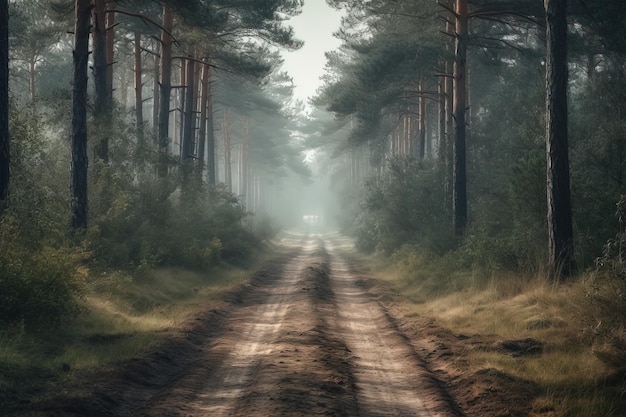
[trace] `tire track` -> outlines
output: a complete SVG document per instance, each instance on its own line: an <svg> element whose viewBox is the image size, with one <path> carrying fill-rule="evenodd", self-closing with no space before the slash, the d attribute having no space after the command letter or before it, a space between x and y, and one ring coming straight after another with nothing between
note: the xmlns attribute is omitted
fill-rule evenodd
<svg viewBox="0 0 626 417"><path fill-rule="evenodd" d="M365 288L361 279L341 256L337 242L327 241L326 248L331 258L330 265L333 289L335 294L338 310L336 325L337 330L354 356L354 376L358 394L357 399L362 416L408 416L431 417L456 416L462 415L451 402L447 394L441 390L436 382L405 336L400 332L386 309Z"/></svg>
<svg viewBox="0 0 626 417"><path fill-rule="evenodd" d="M299 244L302 248L293 258L266 271L237 303L229 314L220 333L206 343L195 362L135 416L207 417L232 416L404 416L437 417L462 415L446 404L409 341L399 330L391 315L362 285L360 277L342 257L339 239L307 239L300 242L293 240L292 245Z"/></svg>
<svg viewBox="0 0 626 417"><path fill-rule="evenodd" d="M269 271L263 280L232 314L225 326L226 330L223 334L216 338L186 374L180 377L176 384L151 402L150 406L141 412L140 416L224 416L239 415L238 409L258 379L260 371L266 364L266 358L275 352L276 348L275 344L298 285L299 278L306 265L307 256L314 248L312 241L302 242L303 249L279 270Z"/></svg>

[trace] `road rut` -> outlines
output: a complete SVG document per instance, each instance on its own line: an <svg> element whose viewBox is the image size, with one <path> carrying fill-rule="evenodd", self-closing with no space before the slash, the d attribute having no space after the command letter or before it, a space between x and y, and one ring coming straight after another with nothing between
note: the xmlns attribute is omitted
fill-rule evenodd
<svg viewBox="0 0 626 417"><path fill-rule="evenodd" d="M202 346L193 362L165 388L130 413L135 416L300 416L323 415L359 416L410 416L433 417L462 415L417 354L410 342L400 331L385 306L368 292L366 280L353 269L353 262L346 255L345 242L335 235L287 239L284 243L298 248L290 259L280 266L267 271L233 309L220 332Z"/></svg>

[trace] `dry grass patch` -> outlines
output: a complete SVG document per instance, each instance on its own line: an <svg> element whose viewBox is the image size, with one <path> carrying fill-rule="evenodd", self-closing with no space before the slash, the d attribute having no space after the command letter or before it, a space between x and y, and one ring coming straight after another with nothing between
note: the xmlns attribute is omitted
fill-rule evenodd
<svg viewBox="0 0 626 417"><path fill-rule="evenodd" d="M593 324L601 327L598 310L606 310L602 301L598 306L598 298L591 299L588 279L584 277L574 283L555 285L543 277L532 277L510 273L450 272L449 263L441 269L450 275L444 279L438 264L417 259L381 269L376 276L389 283L396 291L398 300L407 316L432 318L440 326L449 330L454 334L470 336L472 341L456 360L467 365L470 373L483 369L495 369L519 380L530 381L540 386L542 394L533 403L534 415L544 417L619 417L626 409L626 383L621 372L617 374L600 353L608 351L598 344L598 338L594 335ZM540 352L520 353L500 348L508 341L521 341L525 340L538 341L541 347Z"/></svg>
<svg viewBox="0 0 626 417"><path fill-rule="evenodd" d="M79 377L107 366L142 355L178 328L183 323L203 311L220 308L226 303L225 298L228 292L248 280L257 265L249 270L226 267L215 268L209 272L196 272L178 269L161 269L150 271L134 276L121 271L96 274L92 271L89 275L80 300L80 312L54 329L41 329L35 333L18 327L2 331L0 335L0 408L10 407L14 404L27 402L41 390L44 382L57 378Z"/></svg>
<svg viewBox="0 0 626 417"><path fill-rule="evenodd" d="M84 311L66 331L73 342L64 347L64 353L57 358L69 365L71 369L91 368L127 359L137 355L149 348L164 335L177 328L185 321L202 311L219 308L222 304L226 292L244 283L251 272L230 268L223 268L203 273L177 269L160 269L146 272L136 277L121 273L99 277L92 282L92 288L83 299Z"/></svg>

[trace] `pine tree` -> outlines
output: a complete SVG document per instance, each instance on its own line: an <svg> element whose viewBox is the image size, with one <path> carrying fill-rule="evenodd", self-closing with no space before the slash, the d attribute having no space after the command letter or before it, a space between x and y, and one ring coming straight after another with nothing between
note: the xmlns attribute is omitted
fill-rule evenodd
<svg viewBox="0 0 626 417"><path fill-rule="evenodd" d="M0 215L8 199L10 175L10 150L9 127L9 93L8 89L9 73L9 31L8 27L9 19L9 15L8 0L0 0Z"/></svg>

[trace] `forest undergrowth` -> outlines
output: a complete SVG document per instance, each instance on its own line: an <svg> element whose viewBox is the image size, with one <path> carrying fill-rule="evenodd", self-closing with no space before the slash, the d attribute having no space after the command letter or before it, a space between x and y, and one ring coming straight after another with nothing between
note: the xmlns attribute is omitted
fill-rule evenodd
<svg viewBox="0 0 626 417"><path fill-rule="evenodd" d="M12 111L11 133L20 139L13 147L12 192L0 218L0 409L9 409L16 404L28 402L48 384L108 366L146 351L188 318L201 310L218 307L226 291L241 284L267 252L267 242L275 231L271 223L261 215L251 216L238 198L223 187L188 187L182 192L179 176L161 179L146 167L157 155L134 147L128 136L134 133L120 125L111 144L116 150L108 164L96 162L89 168L90 226L81 232L68 229L65 169L70 164L63 139L44 131L32 112ZM172 172L176 173L176 164L172 162Z"/></svg>
<svg viewBox="0 0 626 417"><path fill-rule="evenodd" d="M533 404L533 415L547 417L620 416L626 406L625 340L626 304L624 300L626 282L623 278L624 265L620 254L613 251L623 238L621 234L607 246L604 257L598 260L598 268L566 283L554 283L546 273L527 273L475 268L457 268L458 261L449 256L438 256L413 248L404 248L393 257L372 261L377 276L389 284L396 296L395 300L408 317L426 317L455 334L472 339L461 355L450 359L456 364L466 364L469 370L495 369L514 378L535 383L542 391ZM518 353L496 348L503 345L523 343L538 347L538 351Z"/></svg>
<svg viewBox="0 0 626 417"><path fill-rule="evenodd" d="M45 390L68 379L84 378L90 374L138 356L148 351L177 329L187 320L203 311L218 309L223 305L227 293L246 282L251 273L267 255L264 251L257 251L253 261L245 267L222 264L205 271L186 269L179 267L161 267L139 272L116 270L84 271L80 286L72 299L72 314L64 314L53 321L42 320L40 324L31 325L25 319L10 325L4 325L0 332L0 408L7 409L26 404Z"/></svg>

